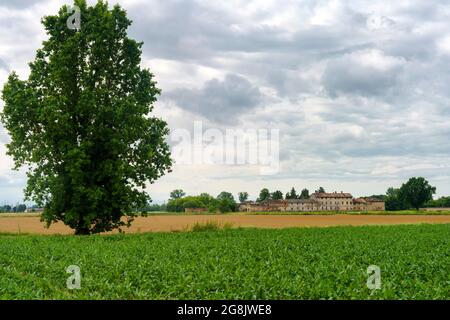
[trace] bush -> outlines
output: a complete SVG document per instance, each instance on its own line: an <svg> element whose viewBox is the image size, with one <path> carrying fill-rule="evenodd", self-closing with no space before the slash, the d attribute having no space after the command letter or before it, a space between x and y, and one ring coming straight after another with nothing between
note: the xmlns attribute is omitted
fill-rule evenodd
<svg viewBox="0 0 450 320"><path fill-rule="evenodd" d="M184 208L207 208L211 212L215 212L219 211L223 213L226 212L232 212L236 211L236 203L233 198L231 194L223 192L216 199L208 194L203 193L198 196L189 196L181 198L173 199L169 199L167 206L167 211L174 212L184 212Z"/></svg>
<svg viewBox="0 0 450 320"><path fill-rule="evenodd" d="M438 208L445 208L450 207L450 197L442 197L436 200L432 200L428 201L425 205L425 207Z"/></svg>

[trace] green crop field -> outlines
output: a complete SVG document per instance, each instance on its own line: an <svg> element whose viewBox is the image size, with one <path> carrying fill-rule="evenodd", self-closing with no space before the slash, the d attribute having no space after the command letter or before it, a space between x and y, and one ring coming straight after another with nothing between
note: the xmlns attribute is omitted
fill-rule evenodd
<svg viewBox="0 0 450 320"><path fill-rule="evenodd" d="M450 224L437 225L370 226L362 227L305 228L275 230L261 229L233 229L197 232L184 232L97 236L56 236L0 235L0 298L7 299L236 299L450 299ZM381 290L369 290L366 285L368 265L378 265L381 270ZM81 289L70 290L66 288L66 279L71 275L65 272L68 265L78 265L81 271Z"/></svg>

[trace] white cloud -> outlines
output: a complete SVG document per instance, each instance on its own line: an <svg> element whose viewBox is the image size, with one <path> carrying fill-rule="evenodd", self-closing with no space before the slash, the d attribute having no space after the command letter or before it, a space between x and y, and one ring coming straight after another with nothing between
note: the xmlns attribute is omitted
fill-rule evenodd
<svg viewBox="0 0 450 320"><path fill-rule="evenodd" d="M440 52L444 54L450 54L450 35L441 38L437 40L437 47Z"/></svg>
<svg viewBox="0 0 450 320"><path fill-rule="evenodd" d="M382 51L375 49L368 49L365 50L354 52L348 55L351 59L351 66L355 63L362 65L360 66L370 67L382 71L388 71L394 68L398 67L402 65L406 62L404 58L400 57L396 57L385 55Z"/></svg>
<svg viewBox="0 0 450 320"><path fill-rule="evenodd" d="M165 200L170 190L181 187L189 193L248 190L253 196L264 186L286 191L292 186L315 188L322 185L328 189L347 190L359 195L384 192L390 185L397 185L410 175L424 175L437 185L439 194L450 194L450 169L443 165L450 155L449 133L450 95L448 91L450 60L450 27L448 23L450 5L447 1L427 2L415 0L389 2L356 0L302 1L251 1L237 0L221 2L201 1L159 1L129 0L120 2L133 21L129 35L143 42L143 65L152 69L163 93L155 108L155 114L167 120L171 128L191 128L195 120L203 120L208 127L273 128L280 129L282 167L280 174L270 177L260 177L257 169L248 167L175 166L175 170L150 188L154 199ZM0 87L6 82L7 70L17 70L22 78L28 75L28 66L45 35L39 20L42 15L56 13L61 1L9 1L0 3ZM17 199L17 194L24 185L24 175L10 170L11 160L4 154L5 130L0 128L0 178L2 191L0 200Z"/></svg>

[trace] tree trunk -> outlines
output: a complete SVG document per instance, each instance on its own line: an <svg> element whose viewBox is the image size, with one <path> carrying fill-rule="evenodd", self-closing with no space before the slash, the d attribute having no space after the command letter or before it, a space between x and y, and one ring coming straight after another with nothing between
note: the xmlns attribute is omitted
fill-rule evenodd
<svg viewBox="0 0 450 320"><path fill-rule="evenodd" d="M75 235L90 235L91 232L90 232L89 228L83 227L77 227L75 231Z"/></svg>

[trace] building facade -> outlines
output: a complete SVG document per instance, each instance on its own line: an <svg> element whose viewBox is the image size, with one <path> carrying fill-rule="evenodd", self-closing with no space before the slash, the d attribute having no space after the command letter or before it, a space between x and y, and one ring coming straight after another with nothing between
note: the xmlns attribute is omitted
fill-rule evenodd
<svg viewBox="0 0 450 320"><path fill-rule="evenodd" d="M267 200L260 202L247 201L239 205L239 211L248 212L265 212L275 211L296 212L327 211L385 211L385 204L382 200L370 198L362 198L354 199L350 193L338 192L334 192L332 193L313 193L309 199L297 199L275 200Z"/></svg>
<svg viewBox="0 0 450 320"><path fill-rule="evenodd" d="M350 193L336 192L331 193L313 193L310 197L311 200L318 202L318 211L346 211L353 210L353 197Z"/></svg>

